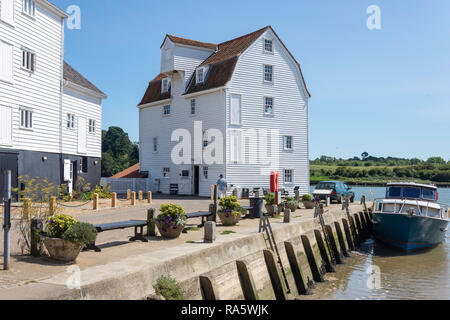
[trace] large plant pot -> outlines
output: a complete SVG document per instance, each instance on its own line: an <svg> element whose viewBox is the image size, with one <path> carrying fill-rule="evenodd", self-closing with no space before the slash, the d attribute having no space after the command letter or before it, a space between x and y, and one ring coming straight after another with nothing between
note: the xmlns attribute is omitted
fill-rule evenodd
<svg viewBox="0 0 450 320"><path fill-rule="evenodd" d="M237 224L240 220L241 215L239 212L235 212L231 213L232 212L226 212L220 211L219 210L218 215L221 221L224 226L233 226Z"/></svg>
<svg viewBox="0 0 450 320"><path fill-rule="evenodd" d="M299 203L288 203L288 207L291 211L293 213L297 210L298 204Z"/></svg>
<svg viewBox="0 0 450 320"><path fill-rule="evenodd" d="M59 261L66 262L70 262L75 261L78 256L83 248L84 244L75 243L73 242L57 238L44 238L43 242L51 258Z"/></svg>
<svg viewBox="0 0 450 320"><path fill-rule="evenodd" d="M306 209L314 209L315 207L315 203L312 201L302 201L304 206L305 206Z"/></svg>
<svg viewBox="0 0 450 320"><path fill-rule="evenodd" d="M160 222L156 221L155 223L160 233L163 238L174 239L178 238L181 234L184 228L184 225L170 226L169 227L165 226L163 228L163 226Z"/></svg>

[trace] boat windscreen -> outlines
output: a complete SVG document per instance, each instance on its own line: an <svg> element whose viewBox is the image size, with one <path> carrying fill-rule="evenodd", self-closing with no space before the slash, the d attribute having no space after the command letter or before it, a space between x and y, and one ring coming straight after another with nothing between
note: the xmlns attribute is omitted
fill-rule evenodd
<svg viewBox="0 0 450 320"><path fill-rule="evenodd" d="M432 189L428 189L424 188L422 190L422 197L423 199L432 200L436 200L436 191Z"/></svg>
<svg viewBox="0 0 450 320"><path fill-rule="evenodd" d="M401 197L401 195L402 187L389 187L387 193L387 197L390 198L397 198Z"/></svg>
<svg viewBox="0 0 450 320"><path fill-rule="evenodd" d="M387 198L402 198L415 199L436 200L436 191L432 189L422 188L418 187L398 186L392 186L387 188Z"/></svg>
<svg viewBox="0 0 450 320"><path fill-rule="evenodd" d="M421 195L421 190L420 188L404 187L403 190L403 197L406 198L420 199Z"/></svg>

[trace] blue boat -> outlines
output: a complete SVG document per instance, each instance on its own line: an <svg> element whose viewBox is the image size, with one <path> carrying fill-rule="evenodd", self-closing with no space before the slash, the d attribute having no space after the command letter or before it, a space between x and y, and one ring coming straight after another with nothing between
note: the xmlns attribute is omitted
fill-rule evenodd
<svg viewBox="0 0 450 320"><path fill-rule="evenodd" d="M400 249L404 251L409 252L420 249L435 247L444 241L450 220L450 211L448 207L438 203L438 191L437 187L429 185L413 183L388 183L386 193L386 198L378 200L374 203L373 220L373 233L375 238L389 245Z"/></svg>

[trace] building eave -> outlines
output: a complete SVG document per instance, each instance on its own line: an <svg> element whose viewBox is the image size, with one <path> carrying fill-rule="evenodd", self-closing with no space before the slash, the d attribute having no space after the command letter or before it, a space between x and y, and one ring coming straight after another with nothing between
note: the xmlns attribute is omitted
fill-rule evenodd
<svg viewBox="0 0 450 320"><path fill-rule="evenodd" d="M183 94L182 96L186 99L188 99L193 97L202 95L207 94L213 93L217 91L220 91L227 88L226 84L225 86L221 86L219 87L206 90L199 91L187 94Z"/></svg>
<svg viewBox="0 0 450 320"><path fill-rule="evenodd" d="M151 107L153 107L165 104L170 103L172 102L172 98L167 99L161 100L160 100L153 102L145 104L140 105L136 106L140 109L143 109Z"/></svg>
<svg viewBox="0 0 450 320"><path fill-rule="evenodd" d="M63 19L67 19L68 17L68 15L63 11L55 5L46 0L35 0L37 3L51 12L57 15Z"/></svg>
<svg viewBox="0 0 450 320"><path fill-rule="evenodd" d="M94 91L74 83L70 81L64 80L64 87L68 88L69 89L74 90L80 93L91 97L103 99L107 99L107 95L98 93Z"/></svg>

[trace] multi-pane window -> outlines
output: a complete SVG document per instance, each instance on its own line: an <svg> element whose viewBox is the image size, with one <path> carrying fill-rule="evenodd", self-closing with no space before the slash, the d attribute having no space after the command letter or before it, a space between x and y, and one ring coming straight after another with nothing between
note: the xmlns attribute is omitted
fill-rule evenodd
<svg viewBox="0 0 450 320"><path fill-rule="evenodd" d="M190 113L191 115L195 115L196 113L196 101L195 99L191 99L190 104Z"/></svg>
<svg viewBox="0 0 450 320"><path fill-rule="evenodd" d="M208 147L209 143L207 131L205 129L203 132L203 148L204 148Z"/></svg>
<svg viewBox="0 0 450 320"><path fill-rule="evenodd" d="M36 9L36 5L34 0L23 0L23 12L34 17L35 15Z"/></svg>
<svg viewBox="0 0 450 320"><path fill-rule="evenodd" d="M197 71L197 81L195 82L199 83L203 83L204 81L204 70L203 68L199 68Z"/></svg>
<svg viewBox="0 0 450 320"><path fill-rule="evenodd" d="M22 49L22 68L26 69L26 70L34 72L36 69L36 55L30 51L26 50L27 49Z"/></svg>
<svg viewBox="0 0 450 320"><path fill-rule="evenodd" d="M165 178L169 178L170 176L170 168L163 168L163 177Z"/></svg>
<svg viewBox="0 0 450 320"><path fill-rule="evenodd" d="M182 178L183 178L185 179L190 177L190 171L188 170L183 170L182 173Z"/></svg>
<svg viewBox="0 0 450 320"><path fill-rule="evenodd" d="M171 114L171 106L169 105L167 105L163 107L163 115L167 116Z"/></svg>
<svg viewBox="0 0 450 320"><path fill-rule="evenodd" d="M87 173L88 171L88 158L86 157L80 157L80 168L79 172L82 173Z"/></svg>
<svg viewBox="0 0 450 320"><path fill-rule="evenodd" d="M32 110L28 109L20 109L21 115L20 122L20 126L23 128L29 129L33 128L33 114Z"/></svg>
<svg viewBox="0 0 450 320"><path fill-rule="evenodd" d="M206 166L204 166L203 169L203 173L204 179L206 179L207 181L208 177L208 172L209 168Z"/></svg>
<svg viewBox="0 0 450 320"><path fill-rule="evenodd" d="M269 39L265 39L264 42L264 50L267 52L273 52L273 41Z"/></svg>
<svg viewBox="0 0 450 320"><path fill-rule="evenodd" d="M293 137L291 136L284 136L283 139L283 146L285 150L292 150L293 148Z"/></svg>
<svg viewBox="0 0 450 320"><path fill-rule="evenodd" d="M91 119L89 119L89 133L95 133L96 131L96 121Z"/></svg>
<svg viewBox="0 0 450 320"><path fill-rule="evenodd" d="M76 128L75 127L75 115L68 113L67 116L67 128L72 129Z"/></svg>
<svg viewBox="0 0 450 320"><path fill-rule="evenodd" d="M155 137L153 139L153 152L157 152L158 150L158 139L159 138Z"/></svg>
<svg viewBox="0 0 450 320"><path fill-rule="evenodd" d="M264 65L264 81L269 82L273 82L273 66L271 65Z"/></svg>
<svg viewBox="0 0 450 320"><path fill-rule="evenodd" d="M272 115L274 110L273 111L274 105L274 99L271 97L264 97L264 113L267 114Z"/></svg>
<svg viewBox="0 0 450 320"><path fill-rule="evenodd" d="M164 93L168 92L170 87L170 83L168 78L164 78L162 81L162 93Z"/></svg>
<svg viewBox="0 0 450 320"><path fill-rule="evenodd" d="M285 169L284 172L284 182L287 183L293 183L293 170L291 169Z"/></svg>

